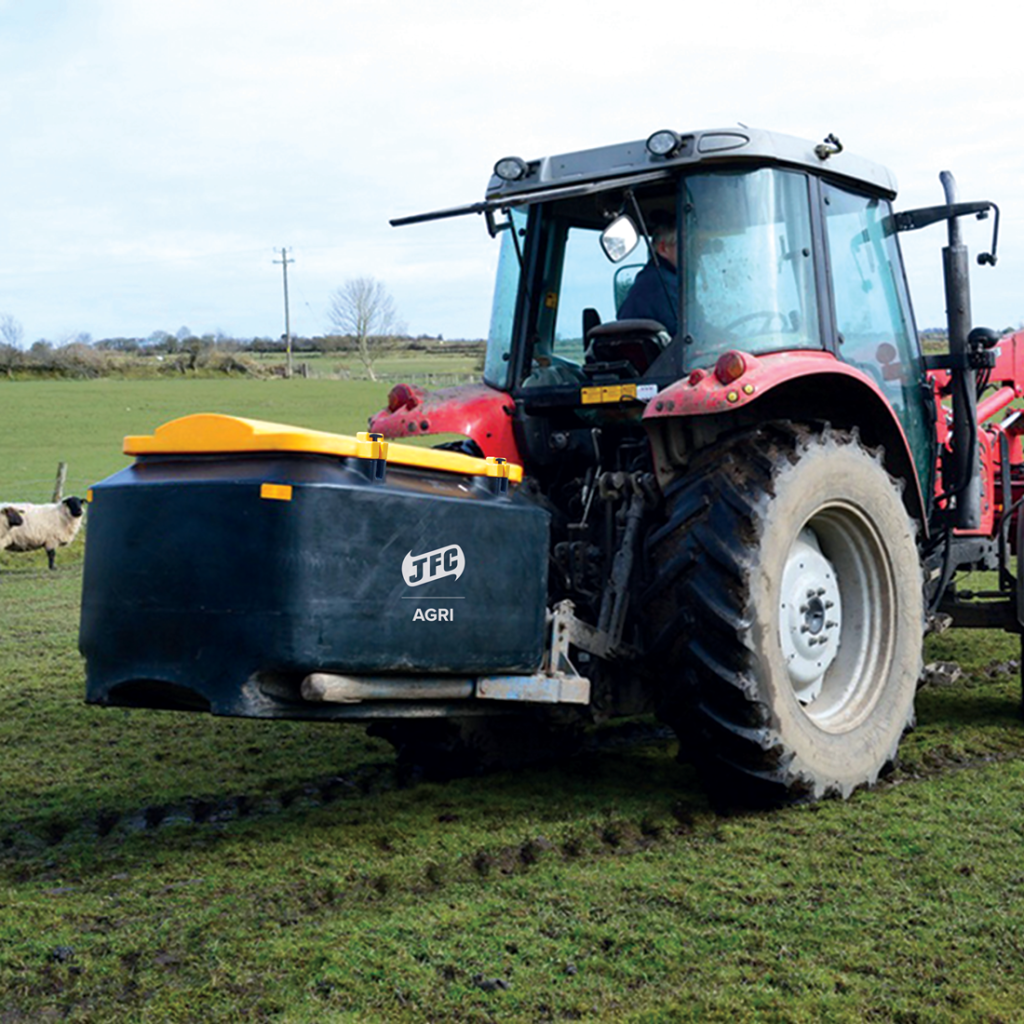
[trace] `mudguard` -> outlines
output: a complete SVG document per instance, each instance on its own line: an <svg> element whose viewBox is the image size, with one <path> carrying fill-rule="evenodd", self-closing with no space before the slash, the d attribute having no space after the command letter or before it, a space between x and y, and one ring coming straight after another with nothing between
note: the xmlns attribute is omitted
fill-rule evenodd
<svg viewBox="0 0 1024 1024"><path fill-rule="evenodd" d="M894 475L907 481L906 501L912 514L927 526L927 508L914 465L913 454L901 423L878 383L862 370L823 351L787 351L756 356L737 352L725 352L714 369L696 369L687 377L663 389L647 405L642 419L650 425L669 420L735 413L758 402L766 409L771 402L771 415L785 417L807 415L835 422L840 413L838 395L856 396L858 414L840 425L860 428L862 435L870 444L883 444L887 450L886 459ZM898 364L880 365L879 372L885 374L899 372ZM790 392L799 389L799 397L790 401Z"/></svg>
<svg viewBox="0 0 1024 1024"><path fill-rule="evenodd" d="M779 385L814 375L829 375L850 378L867 387L887 406L895 427L903 434L902 427L877 384L864 372L823 351L787 351L758 356L742 353L725 353L742 359L744 370L735 380L722 382L714 369L699 369L661 391L645 410L644 418L704 415L736 410L759 399Z"/></svg>

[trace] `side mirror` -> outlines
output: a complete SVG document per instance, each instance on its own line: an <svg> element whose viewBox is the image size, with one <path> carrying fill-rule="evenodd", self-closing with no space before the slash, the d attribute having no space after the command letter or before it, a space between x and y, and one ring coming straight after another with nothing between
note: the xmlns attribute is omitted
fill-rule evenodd
<svg viewBox="0 0 1024 1024"><path fill-rule="evenodd" d="M612 221L604 230L601 235L600 242L603 250L608 259L614 263L620 262L624 259L635 249L639 242L639 234L635 225L629 216L621 215Z"/></svg>
<svg viewBox="0 0 1024 1024"><path fill-rule="evenodd" d="M981 327L975 327L969 332L967 340L969 347L974 350L989 350L995 347L1001 339L1001 336L995 331L989 328Z"/></svg>

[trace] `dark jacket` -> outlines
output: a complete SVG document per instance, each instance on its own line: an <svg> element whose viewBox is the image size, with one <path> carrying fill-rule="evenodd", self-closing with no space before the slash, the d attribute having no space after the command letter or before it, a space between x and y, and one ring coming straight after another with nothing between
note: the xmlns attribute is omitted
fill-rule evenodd
<svg viewBox="0 0 1024 1024"><path fill-rule="evenodd" d="M618 313L618 319L651 319L662 323L670 335L675 336L678 330L678 275L675 269L665 258L655 255L638 273Z"/></svg>

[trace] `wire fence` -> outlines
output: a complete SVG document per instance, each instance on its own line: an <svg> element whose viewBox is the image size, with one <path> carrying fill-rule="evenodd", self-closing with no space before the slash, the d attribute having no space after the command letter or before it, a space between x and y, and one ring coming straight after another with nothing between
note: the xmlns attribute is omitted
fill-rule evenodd
<svg viewBox="0 0 1024 1024"><path fill-rule="evenodd" d="M479 373L413 373L387 372L378 374L378 380L387 383L396 383L401 382L419 385L427 389L479 382L480 377Z"/></svg>
<svg viewBox="0 0 1024 1024"><path fill-rule="evenodd" d="M96 481L83 477L70 475L68 463L60 462L55 468L54 474L45 478L28 478L12 479L0 472L0 504L21 501L36 504L44 504L69 495L84 497L87 491Z"/></svg>

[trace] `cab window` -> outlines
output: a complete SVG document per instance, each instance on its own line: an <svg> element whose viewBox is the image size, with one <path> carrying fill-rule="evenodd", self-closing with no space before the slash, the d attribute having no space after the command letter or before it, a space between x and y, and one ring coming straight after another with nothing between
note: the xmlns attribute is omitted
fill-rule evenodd
<svg viewBox="0 0 1024 1024"><path fill-rule="evenodd" d="M928 429L920 396L924 372L916 337L889 202L826 185L823 191L826 230L840 357L869 376L881 390L899 418L907 435L923 486L928 487L933 468L932 431Z"/></svg>
<svg viewBox="0 0 1024 1024"><path fill-rule="evenodd" d="M614 282L615 267L606 258L600 246L600 231L596 228L570 227L565 242L563 269L554 328L556 354L582 364L584 356L584 310L595 310L602 323L616 318Z"/></svg>
<svg viewBox="0 0 1024 1024"><path fill-rule="evenodd" d="M512 210L509 215L509 227L501 232L501 246L487 342L483 378L486 383L503 390L508 387L508 382L515 316L520 286L521 270L517 247L522 250L524 240L521 236L526 224L526 213L519 210ZM519 238L513 237L513 232L519 232Z"/></svg>
<svg viewBox="0 0 1024 1024"><path fill-rule="evenodd" d="M808 179L801 173L763 167L754 171L699 174L683 179L683 243L681 252L684 280L684 330L688 338L687 363L691 366L710 366L724 350L733 348L752 353L822 346L814 268Z"/></svg>
<svg viewBox="0 0 1024 1024"><path fill-rule="evenodd" d="M624 265L610 262L601 245L601 233L609 223L610 211L624 202L620 193L614 200L606 196L578 198L544 208L542 221L543 243L538 258L539 267L532 300L535 311L530 334L530 359L524 373L523 387L574 385L589 382L599 360L588 348L587 333L593 326L614 323L633 276L649 257L646 243L641 240ZM673 207L672 196L663 190L660 195L643 195L638 199L645 219L659 204ZM640 369L623 371L635 375Z"/></svg>

